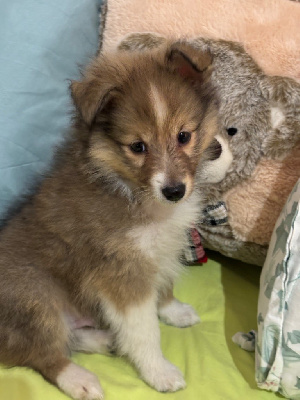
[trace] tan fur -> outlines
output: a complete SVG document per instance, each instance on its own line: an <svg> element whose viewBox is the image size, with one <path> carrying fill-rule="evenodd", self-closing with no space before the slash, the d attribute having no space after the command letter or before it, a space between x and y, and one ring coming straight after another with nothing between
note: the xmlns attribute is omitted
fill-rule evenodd
<svg viewBox="0 0 300 400"><path fill-rule="evenodd" d="M140 371L144 380L159 391L175 391L185 386L180 372L163 358L159 346L159 330L156 315L159 300L172 301L170 289L181 268L179 257L185 242L185 232L197 216L200 198L194 188L194 179L200 158L217 132L215 101L209 85L209 55L192 49L183 43L138 55L121 53L109 56L99 56L86 71L82 81L72 83L72 94L77 109L72 138L60 153L57 164L44 181L35 196L3 230L0 237L0 361L9 365L25 365L40 371L48 380L59 385L67 394L80 399L102 398L102 390L92 374L71 363L68 359L70 349L92 351L99 341L99 351L108 352L109 336L99 331L90 334L83 328L88 324L95 328L110 327L114 344L119 352L128 356ZM162 197L159 181L153 188L153 176L159 172L165 178L165 186L186 182L187 191L177 204ZM188 313L181 302L174 303L172 321L180 316L179 326L198 322L198 318L190 306ZM153 103L149 97L149 87L156 87L165 106L163 118L157 121ZM193 139L186 145L179 145L177 138L179 131L192 128ZM144 142L148 150L144 153L134 153L130 146L137 141ZM207 72L201 72L204 64Z"/></svg>

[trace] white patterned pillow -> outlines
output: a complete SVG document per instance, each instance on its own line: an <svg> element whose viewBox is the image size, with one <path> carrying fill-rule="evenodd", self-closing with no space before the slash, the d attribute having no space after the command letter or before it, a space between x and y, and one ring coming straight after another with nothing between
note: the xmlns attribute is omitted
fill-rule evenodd
<svg viewBox="0 0 300 400"><path fill-rule="evenodd" d="M260 283L260 291L258 307L258 332L256 340L256 379L259 387L267 390L278 391L290 399L300 399L300 178L290 196L277 222L272 236L268 253L262 272Z"/></svg>

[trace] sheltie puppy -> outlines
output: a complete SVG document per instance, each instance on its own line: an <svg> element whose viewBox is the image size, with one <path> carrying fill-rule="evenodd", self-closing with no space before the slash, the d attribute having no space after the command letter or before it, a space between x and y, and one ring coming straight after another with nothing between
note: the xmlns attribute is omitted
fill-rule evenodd
<svg viewBox="0 0 300 400"><path fill-rule="evenodd" d="M183 327L195 324L200 320L193 308L173 298L172 291L173 282L182 269L180 257L185 244L186 231L196 219L200 209L201 195L194 186L197 168L218 130L217 103L210 82L212 60L209 53L200 52L184 41L140 53L122 51L97 57L86 70L81 81L71 82L71 90L76 109L70 140L59 153L58 160L29 202L4 226L0 238L0 362L10 366L30 366L74 399L103 399L103 392L96 375L70 361L69 356L72 351L108 353L112 350L127 357L136 367L143 380L158 391L176 391L186 386L181 371L164 358L160 346L160 334L158 318L174 326Z"/></svg>

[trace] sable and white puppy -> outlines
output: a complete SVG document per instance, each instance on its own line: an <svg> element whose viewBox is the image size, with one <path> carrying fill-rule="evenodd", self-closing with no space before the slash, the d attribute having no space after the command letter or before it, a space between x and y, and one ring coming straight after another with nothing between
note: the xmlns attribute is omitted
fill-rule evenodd
<svg viewBox="0 0 300 400"><path fill-rule="evenodd" d="M113 346L119 354L127 356L136 367L144 381L159 391L175 391L186 386L181 371L164 358L160 346L160 333L157 315L167 323L181 327L195 324L199 319L192 307L175 300L172 295L172 284L181 270L180 255L185 243L186 231L197 218L199 208L199 195L194 187L197 167L218 130L215 99L209 83L212 57L207 53L202 53L184 42L163 46L157 50L135 53L120 52L114 55L100 56L89 66L81 82L72 82L71 89L77 112L70 141L60 153L58 162L29 203L2 230L0 240L0 362L12 366L28 366L38 371L47 379L75 399L102 399L103 392L96 376L75 364L68 358L70 351L107 352Z"/></svg>

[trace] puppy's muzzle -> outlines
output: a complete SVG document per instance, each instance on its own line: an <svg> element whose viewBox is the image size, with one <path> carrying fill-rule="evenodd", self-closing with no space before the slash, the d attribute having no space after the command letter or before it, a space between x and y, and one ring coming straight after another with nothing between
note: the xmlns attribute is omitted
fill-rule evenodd
<svg viewBox="0 0 300 400"><path fill-rule="evenodd" d="M162 192L165 198L170 201L175 202L176 202L183 198L185 194L186 188L185 184L181 183L180 184L173 186L167 186L162 189Z"/></svg>

